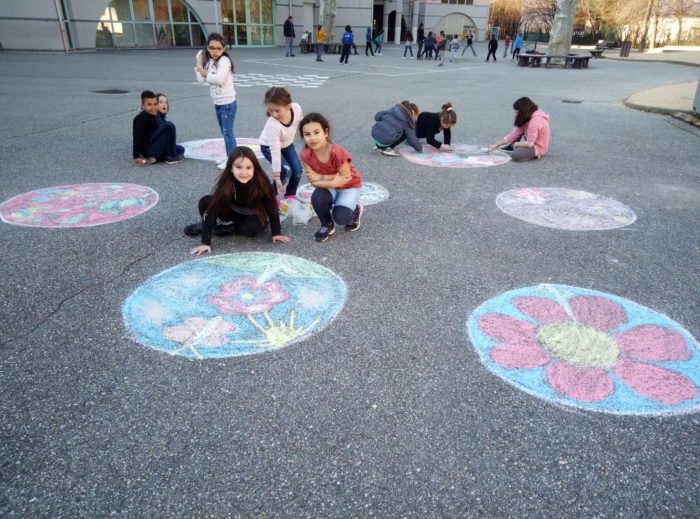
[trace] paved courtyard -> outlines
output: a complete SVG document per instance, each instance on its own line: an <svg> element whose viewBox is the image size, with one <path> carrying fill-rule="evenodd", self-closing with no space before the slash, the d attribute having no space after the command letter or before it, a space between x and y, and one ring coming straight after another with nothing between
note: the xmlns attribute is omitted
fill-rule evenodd
<svg viewBox="0 0 700 519"><path fill-rule="evenodd" d="M33 198L58 196L45 188L90 183L145 186L144 194L110 204L105 215L134 209L134 216L104 225L81 226L80 215L66 228L0 224L1 355L0 512L1 517L380 517L385 518L698 517L700 513L699 316L700 180L698 135L670 123L667 116L628 109L621 102L637 91L698 80L698 67L595 59L587 70L522 69L508 59L484 64L484 52L446 65L400 58L403 48L386 46L383 57L351 56L349 66L328 55L321 64L310 54L285 59L283 48L232 52L238 76L236 135L256 139L265 123L263 93L270 84L285 84L305 112L318 111L330 117L333 139L349 151L365 182L385 188L389 198L366 207L361 230L315 243L316 218L305 225L282 224L291 244L271 244L268 234L252 239L214 237L209 263L189 263L198 240L182 234L182 227L196 220L197 199L210 191L218 172L212 161L188 159L177 165L133 166L131 159L131 124L144 88L168 94L179 142L220 138L208 90L194 83L194 50L130 51L70 54L1 53L0 203L38 189ZM541 160L484 167L439 167L376 154L369 134L375 112L408 98L426 112L452 101L458 116L452 142L479 147L498 141L512 129L512 101L526 94L551 116L551 151ZM213 310L195 301L207 280L236 271L288 296L284 327L274 310L198 317ZM578 387L562 374L577 351L540 347L572 325L615 357L608 363L578 362ZM263 329L251 355L216 356L226 336ZM575 211L588 199L591 211L612 211L607 229ZM524 201L548 209L529 219L512 216ZM549 209L550 198L570 196L571 205ZM610 397L602 398L594 378L609 381ZM107 89L128 90L124 95L95 93ZM586 230L563 229L566 220ZM511 357L505 348L524 347Z"/></svg>

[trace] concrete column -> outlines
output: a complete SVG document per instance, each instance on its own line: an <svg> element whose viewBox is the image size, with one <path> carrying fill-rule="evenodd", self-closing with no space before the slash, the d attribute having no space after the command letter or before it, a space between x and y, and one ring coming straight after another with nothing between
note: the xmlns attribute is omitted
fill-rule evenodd
<svg viewBox="0 0 700 519"><path fill-rule="evenodd" d="M384 4L384 9L383 13L381 30L384 34L383 39L384 42L387 42L386 35L387 37L388 25L388 10L390 5L387 1Z"/></svg>
<svg viewBox="0 0 700 519"><path fill-rule="evenodd" d="M552 27L548 48L548 54L564 56L570 53L576 4L578 0L557 0L557 7ZM553 62L557 61L562 64L563 60L553 60Z"/></svg>
<svg viewBox="0 0 700 519"><path fill-rule="evenodd" d="M417 35L418 21L420 5L420 0L415 0L413 3L413 10L411 24L412 30L412 34L414 41L417 41Z"/></svg>
<svg viewBox="0 0 700 519"><path fill-rule="evenodd" d="M403 0L397 0L396 5L395 30L394 44L399 45L401 41L400 39L401 35L401 28L402 24L401 24L403 13Z"/></svg>

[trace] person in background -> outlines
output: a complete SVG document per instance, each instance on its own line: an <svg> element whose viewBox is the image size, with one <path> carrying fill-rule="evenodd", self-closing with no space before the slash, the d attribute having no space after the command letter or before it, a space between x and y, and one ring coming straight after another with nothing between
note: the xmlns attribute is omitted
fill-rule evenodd
<svg viewBox="0 0 700 519"><path fill-rule="evenodd" d="M412 46L413 38L411 32L412 31L407 31L405 36L404 53L403 58L405 59L407 53L411 53L410 54L411 59L413 59L413 55Z"/></svg>
<svg viewBox="0 0 700 519"><path fill-rule="evenodd" d="M519 56L523 43L522 33L518 33L513 45L512 59L514 59L517 54Z"/></svg>
<svg viewBox="0 0 700 519"><path fill-rule="evenodd" d="M417 36L416 40L417 44L417 54L416 59L421 59L422 54L424 49L423 50L423 45L425 38L424 28L424 24L422 22L418 27L417 32Z"/></svg>
<svg viewBox="0 0 700 519"><path fill-rule="evenodd" d="M492 34L488 44L488 52L487 57L485 61L488 62L491 55L492 57L493 55L494 62L496 62L496 51L498 47L498 42L495 34Z"/></svg>
<svg viewBox="0 0 700 519"><path fill-rule="evenodd" d="M352 45L354 41L354 37L350 25L345 25L345 31L342 36L341 40L342 44L342 49L340 58L339 63L343 63L348 64L348 59L350 54L350 50Z"/></svg>
<svg viewBox="0 0 700 519"><path fill-rule="evenodd" d="M466 36L466 44L463 50L462 51L461 56L463 56L467 49L471 49L471 50L476 58L477 55L473 47L473 33L469 30Z"/></svg>
<svg viewBox="0 0 700 519"><path fill-rule="evenodd" d="M365 55L368 56L368 51L374 57L372 32L371 27L367 27L366 32L366 42Z"/></svg>
<svg viewBox="0 0 700 519"><path fill-rule="evenodd" d="M504 40L504 51L502 57L505 58L506 58L511 40L510 36L507 33Z"/></svg>
<svg viewBox="0 0 700 519"><path fill-rule="evenodd" d="M316 49L317 53L316 60L318 62L322 62L321 56L323 52L325 38L328 34L323 30L322 25L318 25L317 28L316 45Z"/></svg>
<svg viewBox="0 0 700 519"><path fill-rule="evenodd" d="M285 57L295 57L292 46L295 35L294 26L292 21L293 17L290 15L284 23L283 26L283 34L286 42L285 51L286 52Z"/></svg>

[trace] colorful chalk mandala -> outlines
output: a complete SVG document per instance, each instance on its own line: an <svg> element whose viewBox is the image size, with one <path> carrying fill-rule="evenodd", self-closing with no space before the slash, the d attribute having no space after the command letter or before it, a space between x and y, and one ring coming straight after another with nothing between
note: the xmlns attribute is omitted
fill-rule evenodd
<svg viewBox="0 0 700 519"><path fill-rule="evenodd" d="M54 187L32 191L15 197L0 205L0 218L6 223L25 226L63 228L87 227L111 223L130 218L146 211L158 202L158 194L150 188L134 184L112 183L87 183Z"/></svg>
<svg viewBox="0 0 700 519"><path fill-rule="evenodd" d="M507 292L483 303L468 319L468 333L484 364L504 380L529 393L552 403L607 413L642 415L654 415L696 412L700 409L700 354L697 341L680 325L663 315L630 301L605 293L569 286L545 284Z"/></svg>
<svg viewBox="0 0 700 519"><path fill-rule="evenodd" d="M224 141L221 137L217 139L208 139L184 142L180 144L185 148L185 157L193 159L215 161L226 156L226 151ZM259 160L264 158L260 149L260 145L258 139L246 138L237 138L236 142L238 146L246 146L252 149Z"/></svg>
<svg viewBox="0 0 700 519"><path fill-rule="evenodd" d="M364 206L376 204L384 201L389 198L389 193L385 188L378 184L363 182L361 189L360 204L364 205ZM311 201L311 196L315 188L310 184L303 184L297 190L297 196L300 200Z"/></svg>
<svg viewBox="0 0 700 519"><path fill-rule="evenodd" d="M510 156L503 152L497 150L490 153L486 153L485 148L478 146L466 144L452 144L453 152L442 152L429 145L424 145L422 153L416 152L411 146L405 146L399 150L402 156L411 162L422 165L435 167L464 168L486 167L491 166L500 165L510 161Z"/></svg>
<svg viewBox="0 0 700 519"><path fill-rule="evenodd" d="M155 276L139 287L124 303L123 314L126 326L138 343L175 355L199 359L246 355L280 348L302 340L330 323L345 304L346 286L336 274L322 266L294 256L270 253L242 253L216 256L197 260L174 267Z"/></svg>
<svg viewBox="0 0 700 519"><path fill-rule="evenodd" d="M632 224L636 219L635 213L625 205L613 199L587 192L569 189L545 187L546 188L520 188L501 193L496 200L497 207L507 214L530 223L547 227L569 230L607 230L619 228Z"/></svg>

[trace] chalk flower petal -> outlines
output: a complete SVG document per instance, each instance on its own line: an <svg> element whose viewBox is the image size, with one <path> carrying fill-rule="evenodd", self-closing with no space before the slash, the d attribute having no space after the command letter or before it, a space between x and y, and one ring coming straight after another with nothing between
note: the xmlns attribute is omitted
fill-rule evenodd
<svg viewBox="0 0 700 519"><path fill-rule="evenodd" d="M631 388L648 398L652 399L667 405L675 405L697 397L697 389L694 383L685 376L665 368L642 362L635 361L621 357L612 371Z"/></svg>
<svg viewBox="0 0 700 519"><path fill-rule="evenodd" d="M589 403L601 401L608 397L614 390L614 382L606 370L575 366L562 362L556 362L546 367L546 377L552 389L571 398Z"/></svg>

